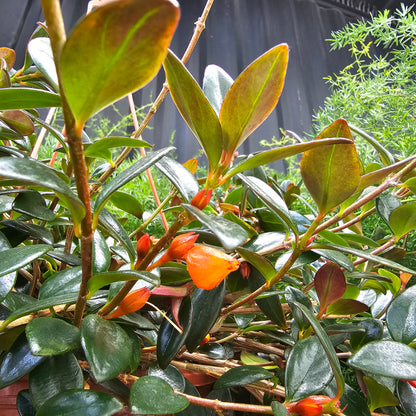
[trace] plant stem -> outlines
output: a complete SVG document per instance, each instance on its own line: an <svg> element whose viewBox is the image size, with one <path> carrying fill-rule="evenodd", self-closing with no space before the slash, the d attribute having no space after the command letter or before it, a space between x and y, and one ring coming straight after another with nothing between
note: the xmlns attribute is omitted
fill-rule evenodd
<svg viewBox="0 0 416 416"><path fill-rule="evenodd" d="M59 61L62 50L66 40L65 29L59 0L42 0L42 6L49 35L55 64L58 77L58 81L62 104L66 133L78 196L85 206L86 212L85 216L81 223L81 250L82 280L78 298L75 309L74 324L79 327L81 324L86 302L86 296L88 292L87 285L88 281L92 274L92 246L93 234L90 195L88 181L89 174L85 161L81 134L83 126L77 124L63 92L62 82L59 67ZM76 230L79 224L74 224Z"/></svg>

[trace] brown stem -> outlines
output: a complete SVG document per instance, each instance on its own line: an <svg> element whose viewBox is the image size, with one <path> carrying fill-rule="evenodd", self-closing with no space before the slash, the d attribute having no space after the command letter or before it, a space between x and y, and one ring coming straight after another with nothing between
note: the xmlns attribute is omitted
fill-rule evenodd
<svg viewBox="0 0 416 416"><path fill-rule="evenodd" d="M199 39L199 38L205 27L205 23L213 4L214 0L207 0L207 1L201 16L195 24L195 27L193 35L181 60L183 64L186 64L190 57ZM133 136L135 138L141 138L141 135L165 98L169 91L169 88L166 82L165 82L161 91L139 127L135 132ZM109 168L99 179L99 183L104 183L111 175L129 155L132 149L130 148L125 148L115 162L113 167ZM100 185L96 185L92 188L92 192L96 192Z"/></svg>
<svg viewBox="0 0 416 416"><path fill-rule="evenodd" d="M390 239L384 244L374 250L370 252L370 254L375 255L377 255L383 252L394 245L395 243L395 238L393 237ZM353 262L354 266L363 263L367 261L367 259L362 258L355 261Z"/></svg>

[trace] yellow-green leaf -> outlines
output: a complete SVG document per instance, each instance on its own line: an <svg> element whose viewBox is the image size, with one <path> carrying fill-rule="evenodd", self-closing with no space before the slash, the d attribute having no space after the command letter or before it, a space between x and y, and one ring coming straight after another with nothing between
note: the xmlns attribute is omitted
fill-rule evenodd
<svg viewBox="0 0 416 416"><path fill-rule="evenodd" d="M60 60L60 70L64 92L78 125L82 126L88 118L111 103L146 84L155 76L162 63L179 18L179 10L176 0L125 0L123 1L111 2L98 8L87 16L75 27L65 43Z"/></svg>
<svg viewBox="0 0 416 416"><path fill-rule="evenodd" d="M402 236L416 228L416 202L411 202L406 204L405 204L398 207L391 212L389 219L389 225L393 232L396 238L397 242Z"/></svg>
<svg viewBox="0 0 416 416"><path fill-rule="evenodd" d="M359 161L354 143L349 144L338 144L331 146L323 146L319 148L306 151L303 156L301 162L301 172L304 183L317 205L321 215L324 215L341 203L354 193L360 181L360 166ZM320 140L325 138L344 137L352 140L352 136L349 128L345 120L339 119L324 130L315 140Z"/></svg>
<svg viewBox="0 0 416 416"><path fill-rule="evenodd" d="M282 91L287 67L289 51L287 44L281 44L271 49L257 59L248 66L235 81L224 98L219 117L223 132L224 149L228 154L232 154L237 147L263 122L275 107Z"/></svg>

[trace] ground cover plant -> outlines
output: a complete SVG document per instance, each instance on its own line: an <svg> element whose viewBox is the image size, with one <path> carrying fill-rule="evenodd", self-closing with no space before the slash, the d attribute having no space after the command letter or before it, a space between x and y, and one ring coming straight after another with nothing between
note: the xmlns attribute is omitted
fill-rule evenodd
<svg viewBox="0 0 416 416"><path fill-rule="evenodd" d="M177 2L166 0L120 0L106 3L90 13L67 36L57 0L42 0L46 24L33 34L23 68L15 70L13 51L2 47L0 180L2 215L0 239L0 350L0 389L28 375L29 387L18 394L17 405L20 415L63 415L162 414L197 415L225 414L324 415L416 414L415 297L411 277L416 272L401 262L408 255L403 243L415 227L414 176L415 156L393 161L381 154L378 166L368 169L360 163L351 129L343 118L335 119L311 141L283 146L246 156L237 156L237 149L274 109L284 85L289 55L288 45L280 44L263 53L234 80L216 65L207 66L202 89L184 66L204 26L212 1L207 2L185 56L181 60L167 49L180 15ZM84 126L96 112L147 83L162 65L168 82L132 137L87 137ZM207 163L207 176L197 180L195 159L181 165L172 157L174 148L154 149L140 137L168 91L202 147ZM271 162L301 154L300 170L307 195L292 183L278 183L265 168ZM37 129L44 126L60 142L62 156L59 167L33 157ZM137 176L146 174L160 203L150 217L144 219L140 197L123 191ZM388 233L379 240L362 235L361 221L373 214L384 220ZM66 125L63 134L39 118L36 108L61 107ZM166 231L157 238L149 233L151 220L160 214ZM163 174L171 184L169 190L159 190L148 168ZM143 221L130 235L124 218L113 207ZM132 147L142 151L127 168L119 170ZM111 166L99 175L92 175L103 161ZM113 150L125 148L116 158Z"/></svg>

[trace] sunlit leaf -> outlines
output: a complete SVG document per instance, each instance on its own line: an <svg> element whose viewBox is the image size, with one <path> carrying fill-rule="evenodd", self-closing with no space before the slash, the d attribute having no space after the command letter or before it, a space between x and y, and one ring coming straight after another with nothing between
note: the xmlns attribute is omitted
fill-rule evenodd
<svg viewBox="0 0 416 416"><path fill-rule="evenodd" d="M185 121L200 143L207 157L210 170L214 169L217 165L221 155L222 147L222 132L220 123L214 110L205 96L197 83L179 59L170 50L164 62L167 79L172 97L177 107Z"/></svg>
<svg viewBox="0 0 416 416"><path fill-rule="evenodd" d="M267 117L275 107L282 91L285 78L288 60L289 50L287 44L281 44L271 49L258 58L247 67L235 81L229 90L223 101L219 117L223 132L224 150L231 155L243 142Z"/></svg>
<svg viewBox="0 0 416 416"><path fill-rule="evenodd" d="M23 136L29 135L33 133L35 128L33 123L31 119L25 113L20 110L6 110L0 114L0 120L1 120L14 130Z"/></svg>
<svg viewBox="0 0 416 416"><path fill-rule="evenodd" d="M51 92L32 88L0 88L0 110L29 109L38 108L61 107L61 100L59 95Z"/></svg>
<svg viewBox="0 0 416 416"><path fill-rule="evenodd" d="M272 373L262 367L250 365L251 366L245 365L230 369L218 379L214 385L214 389L222 389L231 387L244 385L249 384L261 380L269 379L273 377Z"/></svg>
<svg viewBox="0 0 416 416"><path fill-rule="evenodd" d="M360 166L359 161L354 143L349 144L339 144L331 146L326 146L306 151L303 156L301 162L301 172L304 183L317 205L321 215L324 215L344 201L355 192L360 181ZM345 120L339 119L324 130L315 140L320 140L324 138L342 137L352 139L351 133Z"/></svg>
<svg viewBox="0 0 416 416"><path fill-rule="evenodd" d="M179 18L179 9L176 2L165 0L126 0L122 2L111 2L98 8L84 18L71 32L61 53L60 68L64 92L78 125L82 127L88 118L111 103L146 84L155 76L162 63Z"/></svg>
<svg viewBox="0 0 416 416"><path fill-rule="evenodd" d="M389 224L395 236L397 241L403 236L416 228L416 202L410 202L400 206L392 211L389 218Z"/></svg>

